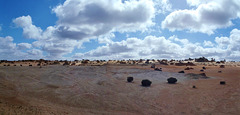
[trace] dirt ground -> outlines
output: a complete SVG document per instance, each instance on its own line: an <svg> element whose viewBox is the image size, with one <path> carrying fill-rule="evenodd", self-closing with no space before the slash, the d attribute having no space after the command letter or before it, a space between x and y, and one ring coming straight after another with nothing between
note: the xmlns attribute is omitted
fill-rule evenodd
<svg viewBox="0 0 240 115"><path fill-rule="evenodd" d="M240 111L240 67L236 66L227 66L224 68L219 68L219 66L206 66L202 65L192 66L193 70L184 70L187 66L176 66L156 65L156 67L162 68L162 72L153 70L150 66L118 66L114 65L96 66L72 66L51 65L40 68L36 66L0 66L0 114L3 115L13 114L26 115L38 114L49 115L62 115L66 114L81 115L101 114L118 115L158 115L162 114L167 115L179 114L194 115L210 114L215 115L238 115ZM186 75L189 73L196 73L194 74L205 73L209 78L207 79L193 79ZM144 79L148 79L152 81L151 87L142 87L140 82ZM170 77L175 77L179 80L176 84L168 84L166 79ZM134 83L127 83L125 79L129 76L134 77ZM219 81L226 81L226 85L220 85ZM207 68L204 72L200 72L203 66ZM186 73L177 73L182 70ZM191 88L194 84L197 88Z"/></svg>

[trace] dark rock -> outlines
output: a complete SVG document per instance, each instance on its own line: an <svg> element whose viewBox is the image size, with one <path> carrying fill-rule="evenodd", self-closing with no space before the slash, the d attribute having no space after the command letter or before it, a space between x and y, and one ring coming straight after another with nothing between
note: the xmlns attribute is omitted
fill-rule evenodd
<svg viewBox="0 0 240 115"><path fill-rule="evenodd" d="M206 69L206 67L202 67L202 69Z"/></svg>
<svg viewBox="0 0 240 115"><path fill-rule="evenodd" d="M175 84L177 81L177 79L175 78L171 77L167 79L168 83L171 84Z"/></svg>
<svg viewBox="0 0 240 115"><path fill-rule="evenodd" d="M162 68L158 69L160 68L156 68L153 70L158 71L162 71Z"/></svg>
<svg viewBox="0 0 240 115"><path fill-rule="evenodd" d="M227 83L224 81L220 81L220 85L225 85Z"/></svg>
<svg viewBox="0 0 240 115"><path fill-rule="evenodd" d="M153 64L152 63L151 68L155 68L155 64Z"/></svg>
<svg viewBox="0 0 240 115"><path fill-rule="evenodd" d="M28 65L31 66L33 65Z"/></svg>
<svg viewBox="0 0 240 115"><path fill-rule="evenodd" d="M127 81L130 82L134 81L133 80L133 77L127 77Z"/></svg>
<svg viewBox="0 0 240 115"><path fill-rule="evenodd" d="M186 73L184 71L180 71L177 73Z"/></svg>
<svg viewBox="0 0 240 115"><path fill-rule="evenodd" d="M150 80L146 79L144 79L144 81L143 79L141 83L142 85L143 86L147 87L151 86L152 82Z"/></svg>
<svg viewBox="0 0 240 115"><path fill-rule="evenodd" d="M225 68L225 65L220 65L220 68Z"/></svg>
<svg viewBox="0 0 240 115"><path fill-rule="evenodd" d="M218 73L222 73L222 71L218 71Z"/></svg>
<svg viewBox="0 0 240 115"><path fill-rule="evenodd" d="M195 84L194 86L193 84L192 88L196 88Z"/></svg>
<svg viewBox="0 0 240 115"><path fill-rule="evenodd" d="M205 70L202 70L204 69L200 70L202 72Z"/></svg>

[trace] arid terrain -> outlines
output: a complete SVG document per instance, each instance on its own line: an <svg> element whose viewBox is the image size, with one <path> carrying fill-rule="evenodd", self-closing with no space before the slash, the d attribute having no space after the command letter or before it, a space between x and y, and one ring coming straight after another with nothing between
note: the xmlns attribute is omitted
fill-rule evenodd
<svg viewBox="0 0 240 115"><path fill-rule="evenodd" d="M240 111L240 65L233 63L225 64L225 68L220 68L219 64L199 63L194 66L181 66L156 64L156 68L162 68L162 71L155 71L151 66L151 64L145 65L106 64L95 66L86 65L84 66L68 65L64 66L59 64L53 65L37 66L37 63L30 62L28 63L17 63L8 66L7 63L0 64L0 115L11 114L29 115L35 114L52 115L69 114L80 115L96 114L123 115L171 115L175 114L198 115L206 114L219 115L238 115ZM141 86L141 80L148 79L152 81L152 85L148 87ZM167 84L167 78L174 77L178 79L177 84ZM132 83L129 83L125 80L131 75L134 79ZM225 81L226 85L220 85L219 81ZM183 70L187 67L194 68L189 70ZM199 75L201 73L205 73L207 77ZM182 70L186 73L177 73ZM204 67L204 71L199 71Z"/></svg>

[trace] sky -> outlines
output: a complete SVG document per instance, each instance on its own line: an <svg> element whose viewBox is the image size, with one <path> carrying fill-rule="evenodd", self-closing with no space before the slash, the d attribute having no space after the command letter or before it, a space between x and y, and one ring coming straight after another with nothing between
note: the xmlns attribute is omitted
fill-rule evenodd
<svg viewBox="0 0 240 115"><path fill-rule="evenodd" d="M210 58L214 58L217 60L240 61L240 0L0 0L0 60L46 59L51 60L79 60L83 59L98 60L145 59L182 59L203 57Z"/></svg>

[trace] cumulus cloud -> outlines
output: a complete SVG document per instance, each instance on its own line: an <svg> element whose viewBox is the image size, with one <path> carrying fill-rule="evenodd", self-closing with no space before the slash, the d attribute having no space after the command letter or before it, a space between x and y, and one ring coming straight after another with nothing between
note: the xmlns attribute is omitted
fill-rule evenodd
<svg viewBox="0 0 240 115"><path fill-rule="evenodd" d="M229 27L229 26L233 25L232 20L240 17L240 2L236 0L230 0L232 1L226 0L216 0L204 1L206 0L201 1L197 0L198 1L192 1L188 0L187 2L191 5L198 7L196 9L186 10L178 10L171 13L166 17L162 23L162 28L166 28L170 30L170 31L181 30L187 30L191 32L198 32L210 34L213 34L216 29Z"/></svg>
<svg viewBox="0 0 240 115"><path fill-rule="evenodd" d="M17 45L19 50L23 50L32 48L32 45L28 43L20 43L18 44Z"/></svg>
<svg viewBox="0 0 240 115"><path fill-rule="evenodd" d="M156 59L162 58L171 59L185 59L190 57L197 58L203 56L210 58L221 59L235 60L240 58L240 48L238 44L240 44L240 30L234 28L231 32L229 37L215 37L215 43L209 41L205 41L201 44L202 43L193 43L185 39L181 39L176 36L172 36L168 38L152 36L148 36L143 39L135 38L128 38L119 42L113 42L104 46L101 46L96 49L90 51L85 53L79 53L74 55L73 58L87 59L138 59L142 58L149 59L155 58Z"/></svg>
<svg viewBox="0 0 240 115"><path fill-rule="evenodd" d="M126 32L145 31L151 26L155 24L151 21L154 18L155 12L154 6L152 0L133 0L129 1L115 0L66 0L64 3L59 5L52 9L58 18L56 25L50 26L44 31L39 27L38 27L33 24L31 16L26 16L18 17L12 21L19 27L23 28L23 33L24 37L29 38L36 39L32 46L41 50L48 53L48 58L59 58L66 54L70 53L76 48L81 48L82 43L90 40L91 39L99 38L99 43L104 43L111 42L111 40L114 36L113 32ZM19 48L24 46L20 44Z"/></svg>
<svg viewBox="0 0 240 115"><path fill-rule="evenodd" d="M40 39L41 37L42 32L41 28L37 27L36 26L32 24L32 20L31 16L27 15L29 16L25 16L19 17L13 20L14 23L18 26L22 28L23 28L23 33L24 37L29 38L36 39Z"/></svg>
<svg viewBox="0 0 240 115"><path fill-rule="evenodd" d="M153 25L152 18L154 18L154 14L155 12L153 2L150 0L136 0L126 1L122 2L122 0L90 0L92 1L86 0L66 0L64 3L54 8L52 12L55 12L57 17L59 18L57 28L57 33L60 37L80 40L87 37L94 37L105 34L111 32L117 31L121 32L140 31L145 31L148 27Z"/></svg>
<svg viewBox="0 0 240 115"><path fill-rule="evenodd" d="M215 45L210 41L208 41L204 40L204 43L203 43L205 47L213 47Z"/></svg>
<svg viewBox="0 0 240 115"><path fill-rule="evenodd" d="M18 43L20 44L13 43L13 39L14 40L11 36L6 36L8 37L0 37L0 52L1 56L0 54L0 59L14 60L23 59L39 59L39 57L43 57L42 53L39 52L41 52L40 50L38 51L34 49L30 49L28 48L31 48L31 44L25 43ZM23 49L29 49L27 52L28 53L21 51Z"/></svg>
<svg viewBox="0 0 240 115"><path fill-rule="evenodd" d="M13 38L10 36L8 36L4 38L2 37L0 37L0 42L1 40L0 45L0 52L3 53L8 53L8 48L10 53L11 51L12 53L12 48L13 50L16 49L16 45L17 44L13 43Z"/></svg>
<svg viewBox="0 0 240 115"><path fill-rule="evenodd" d="M170 0L153 0L157 14L158 13L166 14L164 13L168 12L172 11L172 4L168 1Z"/></svg>
<svg viewBox="0 0 240 115"><path fill-rule="evenodd" d="M76 54L73 58L84 58L88 57L89 59L93 59L97 57L100 58L105 59L103 58L110 59L124 59L129 58L133 59L146 58L176 58L182 56L181 52L182 47L178 44L174 43L170 40L169 40L164 37L148 36L143 39L133 38L127 38L127 39L120 42L112 42L112 43L105 46L98 47L97 49L84 53L80 53ZM179 54L180 55L175 55L175 54Z"/></svg>

